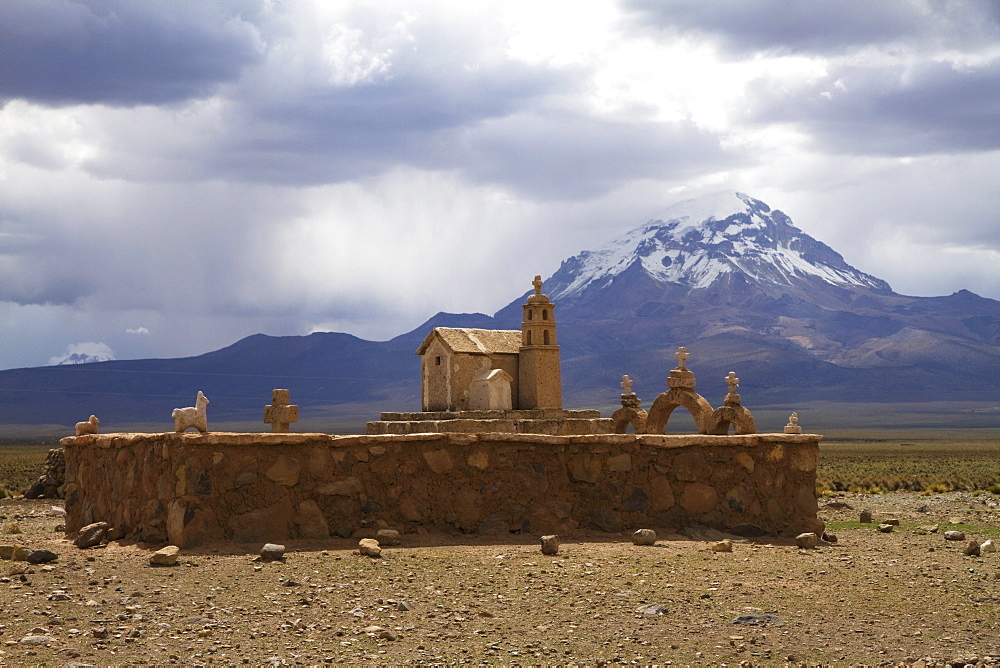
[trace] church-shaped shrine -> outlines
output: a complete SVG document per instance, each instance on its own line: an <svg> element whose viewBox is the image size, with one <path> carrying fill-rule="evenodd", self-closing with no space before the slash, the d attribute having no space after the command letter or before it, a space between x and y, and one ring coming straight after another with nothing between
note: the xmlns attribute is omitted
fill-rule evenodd
<svg viewBox="0 0 1000 668"><path fill-rule="evenodd" d="M534 276L534 291L523 304L522 330L495 330L439 327L432 330L415 353L421 356L422 388L422 410L426 412L445 411L562 409L562 399L559 348L556 335L555 306L542 291L541 276Z"/></svg>

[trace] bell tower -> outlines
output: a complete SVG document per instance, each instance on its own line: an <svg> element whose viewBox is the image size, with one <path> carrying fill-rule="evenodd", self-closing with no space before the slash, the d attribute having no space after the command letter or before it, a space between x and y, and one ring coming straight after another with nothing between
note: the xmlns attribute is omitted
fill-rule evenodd
<svg viewBox="0 0 1000 668"><path fill-rule="evenodd" d="M533 280L534 292L523 306L522 335L518 366L518 409L562 408L560 364L560 354L556 336L555 307L541 291L543 283L539 274Z"/></svg>

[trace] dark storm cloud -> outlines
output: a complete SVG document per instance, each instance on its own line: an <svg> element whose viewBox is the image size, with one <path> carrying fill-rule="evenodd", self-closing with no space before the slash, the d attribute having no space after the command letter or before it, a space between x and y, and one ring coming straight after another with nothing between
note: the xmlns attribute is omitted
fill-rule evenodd
<svg viewBox="0 0 1000 668"><path fill-rule="evenodd" d="M805 129L826 150L841 153L903 155L994 150L1000 148L1000 58L981 66L958 68L947 63L931 62L905 67L866 68L850 67L834 68L823 80L796 88L762 82L748 89L752 120L759 123L792 122Z"/></svg>
<svg viewBox="0 0 1000 668"><path fill-rule="evenodd" d="M0 3L0 103L19 98L49 106L88 103L122 106L168 103L211 94L218 83L237 79L244 67L258 60L258 34L253 26L242 19L240 13L254 11L254 3L210 3L199 0L31 0Z"/></svg>
<svg viewBox="0 0 1000 668"><path fill-rule="evenodd" d="M993 0L779 0L627 0L626 7L632 11L633 26L670 32L700 34L717 41L731 52L777 51L819 53L832 53L872 44L898 43L914 40L966 48L971 43L988 44L1000 35L1000 4Z"/></svg>

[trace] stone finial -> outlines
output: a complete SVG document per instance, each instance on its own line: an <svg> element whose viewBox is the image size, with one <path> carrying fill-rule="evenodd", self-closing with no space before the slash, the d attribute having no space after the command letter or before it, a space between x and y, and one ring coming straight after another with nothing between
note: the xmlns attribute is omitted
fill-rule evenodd
<svg viewBox="0 0 1000 668"><path fill-rule="evenodd" d="M534 288L534 294L539 296L542 294L542 290L543 282L540 275L536 275L533 279L532 284Z"/></svg>
<svg viewBox="0 0 1000 668"><path fill-rule="evenodd" d="M528 296L527 301L528 304L545 304L549 303L548 297L542 293L543 282L540 275L536 275L532 283L534 290L532 294Z"/></svg>
<svg viewBox="0 0 1000 668"><path fill-rule="evenodd" d="M678 389L693 390L696 384L694 373L686 368L686 362L691 356L687 351L685 347L679 347L678 352L673 355L678 361L678 366L670 371L667 380L667 386L672 389Z"/></svg>
<svg viewBox="0 0 1000 668"><path fill-rule="evenodd" d="M620 384L623 389L623 393L621 395L621 405L625 408L636 408L642 404L641 400L637 397L636 393L631 390L634 382L629 375L622 375L622 381Z"/></svg>
<svg viewBox="0 0 1000 668"><path fill-rule="evenodd" d="M623 394L632 394L632 389L633 382L628 375L622 375L622 383L620 384L624 391Z"/></svg>
<svg viewBox="0 0 1000 668"><path fill-rule="evenodd" d="M209 402L208 398L199 389L196 399L195 407L177 408L172 411L171 416L174 420L175 424L175 432L181 433L192 427L203 433L207 433L207 406Z"/></svg>
<svg viewBox="0 0 1000 668"><path fill-rule="evenodd" d="M741 398L737 391L740 380L733 371L730 371L724 379L728 386L729 387L728 392L724 398L724 404L731 406L740 406Z"/></svg>
<svg viewBox="0 0 1000 668"><path fill-rule="evenodd" d="M289 424L298 421L298 405L289 405L290 397L290 391L287 389L274 389L272 392L272 404L264 407L264 422L271 425L272 433L289 433Z"/></svg>
<svg viewBox="0 0 1000 668"><path fill-rule="evenodd" d="M802 427L798 425L798 419L797 412L793 412L789 418L789 422L784 428L784 434L802 434Z"/></svg>
<svg viewBox="0 0 1000 668"><path fill-rule="evenodd" d="M99 420L95 415L91 415L87 421L75 423L75 436L81 436L87 434L97 434L98 430Z"/></svg>

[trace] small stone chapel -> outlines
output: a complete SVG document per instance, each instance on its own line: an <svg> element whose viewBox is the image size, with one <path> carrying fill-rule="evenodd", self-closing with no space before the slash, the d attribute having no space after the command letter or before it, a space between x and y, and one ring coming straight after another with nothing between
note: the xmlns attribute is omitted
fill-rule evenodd
<svg viewBox="0 0 1000 668"><path fill-rule="evenodd" d="M537 275L532 283L534 290L523 305L522 330L495 330L439 327L432 330L415 353L421 356L422 385L422 411L449 411L562 409L559 347L556 339L555 306L543 292L541 276Z"/></svg>

